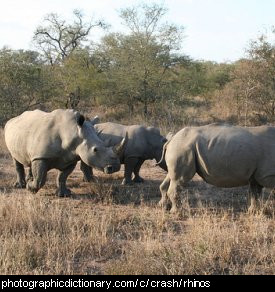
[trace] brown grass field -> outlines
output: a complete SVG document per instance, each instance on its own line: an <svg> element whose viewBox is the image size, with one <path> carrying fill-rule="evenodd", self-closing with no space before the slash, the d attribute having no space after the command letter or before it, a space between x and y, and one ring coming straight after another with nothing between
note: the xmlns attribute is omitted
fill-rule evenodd
<svg viewBox="0 0 275 292"><path fill-rule="evenodd" d="M187 185L182 195L182 202L185 207L184 217L176 217L160 209L157 205L160 198L159 186L166 173L155 166L153 161L147 161L141 169L141 175L146 179L145 183L132 186L121 186L123 171L108 176L95 171L96 179L93 183L82 183L82 175L78 166L68 180L68 185L74 194L68 198L59 198L55 196L55 171L50 171L46 185L36 194L32 194L25 190L14 189L15 172L11 158L6 149L1 130L0 145L0 274L275 274L275 244L274 197L269 190L264 190L262 205L258 212L252 213L247 211L246 200L246 188L222 189L207 185L197 176Z"/></svg>

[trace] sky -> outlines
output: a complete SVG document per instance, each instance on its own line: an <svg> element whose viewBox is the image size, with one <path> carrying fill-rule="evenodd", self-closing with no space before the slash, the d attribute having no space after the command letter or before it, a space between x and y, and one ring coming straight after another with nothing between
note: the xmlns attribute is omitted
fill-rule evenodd
<svg viewBox="0 0 275 292"><path fill-rule="evenodd" d="M34 32L37 26L42 23L46 14L54 12L66 19L70 19L74 9L80 9L89 20L92 16L95 19L103 19L111 26L110 31L123 32L124 28L119 17L119 9L136 5L140 3L157 3L162 4L169 9L163 20L184 27L184 37L182 43L182 53L188 55L192 58L198 60L209 60L219 62L233 62L245 56L245 52L248 47L250 41L257 38L262 33L267 33L271 31L271 27L275 24L275 0L156 0L154 1L148 0L47 0L0 0L0 48L7 46L13 49L35 49L31 41ZM97 39L99 31L92 31L91 38Z"/></svg>

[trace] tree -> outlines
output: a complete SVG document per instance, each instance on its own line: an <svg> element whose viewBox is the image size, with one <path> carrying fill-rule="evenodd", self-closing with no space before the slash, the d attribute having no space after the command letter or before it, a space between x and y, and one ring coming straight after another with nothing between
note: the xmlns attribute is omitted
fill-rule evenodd
<svg viewBox="0 0 275 292"><path fill-rule="evenodd" d="M231 81L231 72L234 66L231 64L217 63L209 61L200 61L188 60L183 62L177 67L177 71L179 75L179 80L181 83L184 91L186 95L191 96L204 96L205 98L213 93L217 89L221 90L227 83Z"/></svg>
<svg viewBox="0 0 275 292"><path fill-rule="evenodd" d="M53 103L59 107L72 108L76 109L82 107L84 110L86 103L86 101L92 97L95 93L95 92L101 88L101 81L99 77L99 73L96 67L92 63L92 57L90 52L86 49L77 49L67 57L64 61L62 65L58 65L52 66L52 72L58 84L58 90L59 94L54 98Z"/></svg>
<svg viewBox="0 0 275 292"><path fill-rule="evenodd" d="M253 66L249 73L250 77L253 81L254 86L254 90L252 96L254 106L254 110L256 110L258 115L265 118L271 122L275 121L275 44L269 43L266 35L262 35L256 40L251 42L248 52L250 57L253 61ZM275 28L273 28L271 33L275 34Z"/></svg>
<svg viewBox="0 0 275 292"><path fill-rule="evenodd" d="M239 122L242 122L246 125L251 122L259 124L275 121L275 48L274 44L270 43L264 34L257 39L251 42L247 50L249 58L237 61L232 72L232 81L225 86L227 96L234 102ZM223 95L226 92L222 92Z"/></svg>
<svg viewBox="0 0 275 292"><path fill-rule="evenodd" d="M129 34L111 34L103 38L101 45L98 51L101 67L108 75L109 91L109 95L118 101L124 101L128 106L130 111L133 111L134 107L138 102L142 104L144 115L147 116L148 112L148 105L168 96L167 87L169 72L176 59L174 54L180 47L182 29L174 25L163 23L162 18L166 12L165 8L156 4L142 4L142 5L121 10L120 15L128 29Z"/></svg>
<svg viewBox="0 0 275 292"><path fill-rule="evenodd" d="M83 14L78 10L74 10L73 13L75 19L72 23L68 23L63 19L60 18L57 14L53 13L47 15L44 20L45 25L38 27L35 31L33 39L34 42L43 53L47 61L51 64L63 62L66 57L67 57L78 48L81 48L83 44L88 40L88 36L92 28L99 27L103 28L107 25L102 21L84 22L83 18Z"/></svg>
<svg viewBox="0 0 275 292"><path fill-rule="evenodd" d="M253 110L253 102L255 95L255 93L258 88L258 84L253 81L255 80L252 75L254 64L253 60L243 59L238 61L234 65L234 69L231 75L231 81L225 85L222 89L218 91L218 98L223 107L228 107L231 114L231 116L235 115L237 119L238 123L241 123L247 126L249 122L249 119Z"/></svg>
<svg viewBox="0 0 275 292"><path fill-rule="evenodd" d="M31 51L22 51L24 50L15 51L5 48L0 51L0 121L1 123L11 117L19 114L26 110L40 107L45 104L45 103L52 94L53 90L51 76L43 66L40 56L37 52Z"/></svg>

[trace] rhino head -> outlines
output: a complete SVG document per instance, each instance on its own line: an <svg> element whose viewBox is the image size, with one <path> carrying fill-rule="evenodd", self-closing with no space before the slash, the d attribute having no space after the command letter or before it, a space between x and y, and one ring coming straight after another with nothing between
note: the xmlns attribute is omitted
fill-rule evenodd
<svg viewBox="0 0 275 292"><path fill-rule="evenodd" d="M90 122L85 120L84 116L78 114L76 117L78 128L78 132L80 139L80 144L77 146L76 151L77 154L83 162L90 166L98 169L103 171L104 173L109 174L120 170L120 161L119 157L124 150L128 140L128 136L122 139L120 143L112 147L106 147L104 143L97 135L93 126Z"/></svg>

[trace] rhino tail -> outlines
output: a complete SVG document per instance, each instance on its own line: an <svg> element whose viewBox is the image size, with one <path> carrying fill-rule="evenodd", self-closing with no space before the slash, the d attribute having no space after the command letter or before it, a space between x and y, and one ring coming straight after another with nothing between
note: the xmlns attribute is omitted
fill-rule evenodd
<svg viewBox="0 0 275 292"><path fill-rule="evenodd" d="M168 145L171 140L170 138L163 146L162 154L161 158L156 164L156 166L160 165L163 161L165 156L166 150Z"/></svg>

